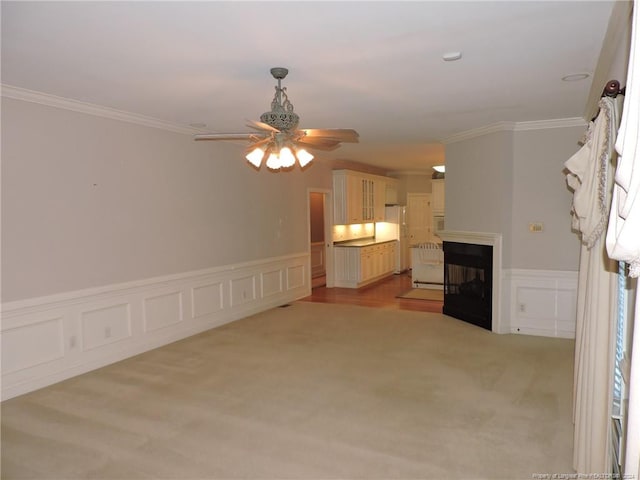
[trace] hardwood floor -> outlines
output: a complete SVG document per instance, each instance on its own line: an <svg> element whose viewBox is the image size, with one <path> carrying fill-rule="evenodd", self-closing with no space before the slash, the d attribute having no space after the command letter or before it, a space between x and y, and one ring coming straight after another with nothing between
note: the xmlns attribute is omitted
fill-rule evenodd
<svg viewBox="0 0 640 480"><path fill-rule="evenodd" d="M349 304L372 307L390 309L420 311L441 313L443 304L441 301L435 301L397 298L398 295L412 288L411 275L409 271L401 274L394 275L378 282L358 289L344 288L328 288L321 286L313 288L311 295L302 299L304 301L326 303Z"/></svg>

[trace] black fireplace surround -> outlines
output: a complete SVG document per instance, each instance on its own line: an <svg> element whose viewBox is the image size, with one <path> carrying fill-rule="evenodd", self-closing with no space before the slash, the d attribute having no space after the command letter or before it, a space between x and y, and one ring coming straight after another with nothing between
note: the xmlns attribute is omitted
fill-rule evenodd
<svg viewBox="0 0 640 480"><path fill-rule="evenodd" d="M493 246L443 241L444 259L444 298L443 313L456 318L492 331L492 290Z"/></svg>

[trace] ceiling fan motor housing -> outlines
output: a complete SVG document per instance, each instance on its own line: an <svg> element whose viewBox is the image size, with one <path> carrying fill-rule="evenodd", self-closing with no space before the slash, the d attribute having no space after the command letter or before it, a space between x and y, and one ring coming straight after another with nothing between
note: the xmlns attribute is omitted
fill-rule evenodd
<svg viewBox="0 0 640 480"><path fill-rule="evenodd" d="M279 130L292 130L296 129L299 123L299 117L296 113L283 111L280 112L276 111L264 112L260 117L261 121Z"/></svg>

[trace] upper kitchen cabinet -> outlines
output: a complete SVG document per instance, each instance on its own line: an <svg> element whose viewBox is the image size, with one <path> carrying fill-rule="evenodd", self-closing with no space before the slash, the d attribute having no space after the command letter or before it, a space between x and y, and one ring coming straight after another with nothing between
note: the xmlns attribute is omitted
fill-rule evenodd
<svg viewBox="0 0 640 480"><path fill-rule="evenodd" d="M445 179L431 179L432 191L432 201L431 205L432 209L432 214L435 216L445 216Z"/></svg>
<svg viewBox="0 0 640 480"><path fill-rule="evenodd" d="M399 187L399 180L394 178L386 178L385 191L385 205L399 205L399 195L398 191Z"/></svg>
<svg viewBox="0 0 640 480"><path fill-rule="evenodd" d="M345 170L333 171L334 218L334 224L346 224L363 223L364 219L363 210L363 192L361 178L355 174Z"/></svg>
<svg viewBox="0 0 640 480"><path fill-rule="evenodd" d="M333 175L334 213L334 224L356 224L378 222L384 221L384 214L386 194L386 177L379 176L348 170L334 170Z"/></svg>

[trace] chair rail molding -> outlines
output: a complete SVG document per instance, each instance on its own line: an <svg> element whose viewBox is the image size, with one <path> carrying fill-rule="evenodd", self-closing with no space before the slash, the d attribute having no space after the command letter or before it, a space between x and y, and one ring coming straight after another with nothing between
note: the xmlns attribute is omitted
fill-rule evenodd
<svg viewBox="0 0 640 480"><path fill-rule="evenodd" d="M2 349L2 400L26 393L227 323L291 302L310 295L310 258L307 252L167 276L10 302L2 304L2 324L0 332L0 342Z"/></svg>

